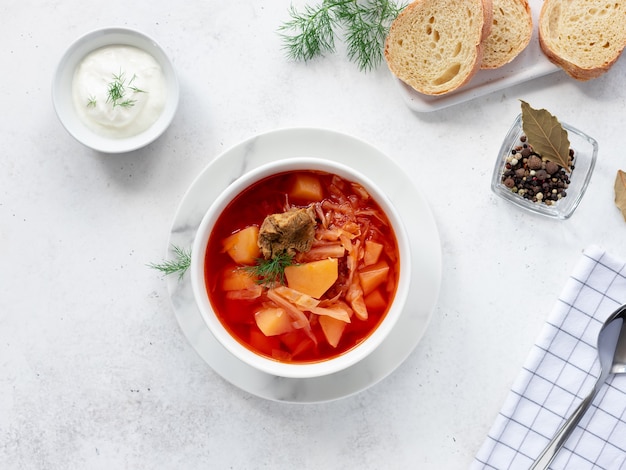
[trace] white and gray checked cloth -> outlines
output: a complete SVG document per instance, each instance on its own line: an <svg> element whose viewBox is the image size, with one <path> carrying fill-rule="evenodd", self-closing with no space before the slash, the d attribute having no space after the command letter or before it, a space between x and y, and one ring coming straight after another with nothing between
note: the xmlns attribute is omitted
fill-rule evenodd
<svg viewBox="0 0 626 470"><path fill-rule="evenodd" d="M586 249L568 280L535 344L532 348L486 439L471 466L471 470L487 469L504 470L527 470L580 402L588 395L600 373L596 347L598 333L603 323L618 307L626 302L626 264L598 247L592 246ZM589 469L626 470L626 375L610 375L582 419L552 463L550 469L585 470Z"/></svg>

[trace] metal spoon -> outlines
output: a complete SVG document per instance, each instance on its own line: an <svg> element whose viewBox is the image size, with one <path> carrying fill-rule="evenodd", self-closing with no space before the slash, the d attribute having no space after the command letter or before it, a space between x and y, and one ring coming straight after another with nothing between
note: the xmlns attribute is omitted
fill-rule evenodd
<svg viewBox="0 0 626 470"><path fill-rule="evenodd" d="M550 464L577 425L610 374L621 374L626 373L626 305L623 305L612 314L605 322L598 335L597 346L601 370L598 378L591 392L579 405L570 417L562 426L533 465L530 470L547 469Z"/></svg>

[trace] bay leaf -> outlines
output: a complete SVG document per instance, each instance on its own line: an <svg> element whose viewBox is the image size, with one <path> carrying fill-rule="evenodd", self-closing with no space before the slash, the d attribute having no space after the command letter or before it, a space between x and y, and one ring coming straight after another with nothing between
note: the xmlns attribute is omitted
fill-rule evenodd
<svg viewBox="0 0 626 470"><path fill-rule="evenodd" d="M529 104L521 100L522 116L522 125L523 131L527 138L528 143L532 146L534 151L546 159L562 166L567 172L571 171L569 164L569 156L570 144L567 131L562 126L556 117L544 109L537 110L532 108Z"/></svg>
<svg viewBox="0 0 626 470"><path fill-rule="evenodd" d="M614 186L615 190L615 203L620 210L626 222L626 174L623 170L618 170Z"/></svg>

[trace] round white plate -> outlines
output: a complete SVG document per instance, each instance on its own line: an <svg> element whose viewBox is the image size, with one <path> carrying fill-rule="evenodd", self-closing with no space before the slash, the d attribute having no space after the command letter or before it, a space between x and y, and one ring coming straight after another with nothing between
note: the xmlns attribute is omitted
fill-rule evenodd
<svg viewBox="0 0 626 470"><path fill-rule="evenodd" d="M175 275L167 277L168 287L175 314L183 332L198 354L225 380L254 395L276 401L298 403L317 403L347 397L363 390L385 378L399 366L414 349L425 332L437 300L441 279L441 247L438 231L429 206L403 170L377 149L355 138L329 130L300 128L274 131L251 138L226 151L209 164L194 181L184 196L172 224L167 259L173 259L172 245L187 249L192 246L196 231L204 214L218 194L233 181L252 169L271 161L295 157L312 157L333 160L353 167L379 184L401 214L411 241L411 254L414 268L407 305L395 328L377 350L361 362L345 370L329 376L307 379L297 379L272 376L258 371L241 362L225 350L212 335L206 326L195 303L190 282L186 274L181 280Z"/></svg>

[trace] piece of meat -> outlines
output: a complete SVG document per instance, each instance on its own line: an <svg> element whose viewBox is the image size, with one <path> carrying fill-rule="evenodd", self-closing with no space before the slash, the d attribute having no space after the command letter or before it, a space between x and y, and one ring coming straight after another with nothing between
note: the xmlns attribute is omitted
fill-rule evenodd
<svg viewBox="0 0 626 470"><path fill-rule="evenodd" d="M293 256L298 252L308 252L314 239L316 224L314 206L309 206L305 208L292 209L283 213L273 214L266 217L260 228L258 239L258 244L262 254L267 260L281 253L286 253Z"/></svg>

